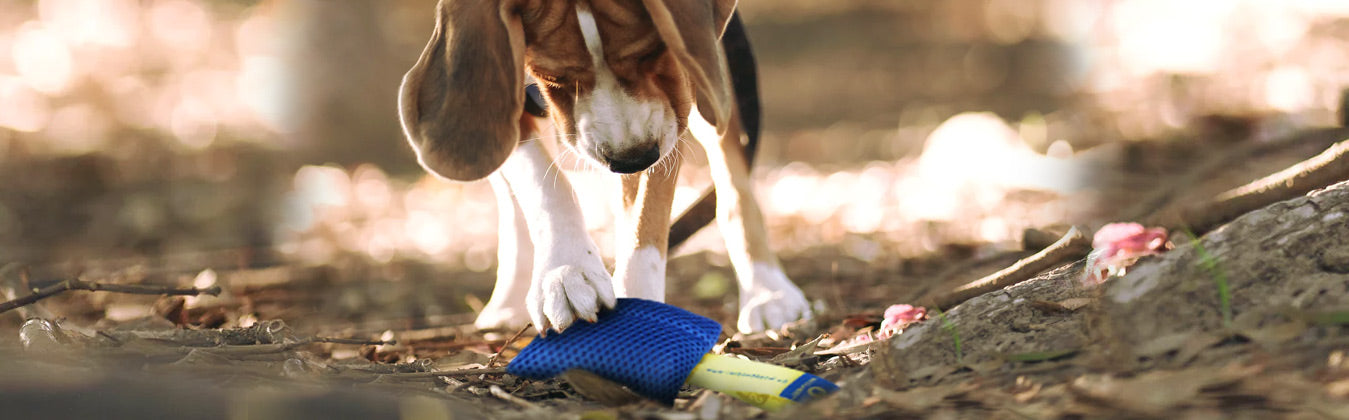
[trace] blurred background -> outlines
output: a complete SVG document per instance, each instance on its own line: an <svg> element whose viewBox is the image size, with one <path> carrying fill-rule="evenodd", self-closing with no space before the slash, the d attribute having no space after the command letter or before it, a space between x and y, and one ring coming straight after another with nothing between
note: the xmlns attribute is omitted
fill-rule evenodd
<svg viewBox="0 0 1349 420"><path fill-rule="evenodd" d="M1349 85L1349 2L1338 0L921 0L746 0L739 7L758 55L766 129L754 174L773 240L792 276L824 299L831 284L894 285L922 255L952 251L974 256L1015 248L1025 227L1109 221L1115 209L1096 174L1115 169L1128 144L1195 141L1198 156L1228 140L1263 139L1334 122L1341 87ZM486 183L451 183L428 177L417 166L398 126L395 103L399 81L423 48L433 25L434 0L218 0L0 0L0 262L30 262L52 276L141 268L166 273L282 265L335 267L346 278L368 282L423 282L450 289L416 298L419 314L457 314L476 308L490 291L495 255L495 203ZM671 264L671 287L695 286L697 299L731 305L728 265L716 229L704 229ZM598 172L573 172L595 240L610 250L608 177ZM676 203L689 204L710 183L696 156L685 168ZM350 299L403 299L362 295Z"/></svg>

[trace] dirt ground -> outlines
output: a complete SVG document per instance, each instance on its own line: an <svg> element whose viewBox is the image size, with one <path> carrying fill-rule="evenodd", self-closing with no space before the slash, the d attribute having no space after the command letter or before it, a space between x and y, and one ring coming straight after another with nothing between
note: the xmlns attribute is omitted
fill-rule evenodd
<svg viewBox="0 0 1349 420"><path fill-rule="evenodd" d="M827 246L782 255L787 271L812 296L820 297L818 318L777 335L727 336L717 351L799 368L839 383L842 391L812 403L771 414L712 391L687 388L670 408L646 401L611 407L584 398L567 382L526 380L501 373L433 374L504 365L529 337L507 343L514 331L484 332L471 327L472 313L435 309L447 296L482 293L460 286L491 279L490 270L407 275L434 269L411 262L372 264L355 259L315 265L289 263L261 252L232 251L46 266L9 265L2 273L9 294L72 279L115 284L220 286L220 296L163 297L80 291L62 294L5 314L0 407L17 418L141 418L164 415L180 418L286 418L320 415L337 418L518 418L544 415L577 418L919 417L924 418L1344 418L1349 415L1349 373L1344 308L1349 304L1348 243L1349 183L1253 212L1193 242L1181 233L1171 236L1175 249L1144 261L1100 287L1084 287L1082 261L1066 264L1013 287L979 296L913 325L888 340L870 340L888 304L915 302L1003 267L1028 253L1012 251L983 256L958 247L918 258L879 257L867 263ZM672 288L713 291L670 295L670 302L727 323L734 319L733 302L716 293L732 275L723 256L699 251L671 260ZM1174 193L1179 197L1227 188L1309 156L1328 145L1324 136L1216 172ZM1163 187L1120 183L1109 193L1127 203ZM1137 152L1161 166L1178 152L1152 146ZM1220 275L1230 292L1229 303L1221 304L1216 284ZM1152 179L1184 179L1183 172Z"/></svg>

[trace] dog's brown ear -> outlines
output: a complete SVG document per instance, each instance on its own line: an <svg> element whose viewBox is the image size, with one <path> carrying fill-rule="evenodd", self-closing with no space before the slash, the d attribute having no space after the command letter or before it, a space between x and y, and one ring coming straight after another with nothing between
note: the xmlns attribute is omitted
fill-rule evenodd
<svg viewBox="0 0 1349 420"><path fill-rule="evenodd" d="M729 120L733 101L725 59L719 40L736 6L736 0L642 0L668 50L674 54L687 75L692 79L697 94L698 108L704 119L718 127L719 132L726 126L720 122Z"/></svg>
<svg viewBox="0 0 1349 420"><path fill-rule="evenodd" d="M524 101L523 76L524 34L513 0L441 0L438 5L434 32L418 61L404 77L399 98L400 119L405 133L424 168L445 178L467 181L483 178L499 167L516 147L519 139L519 125Z"/></svg>

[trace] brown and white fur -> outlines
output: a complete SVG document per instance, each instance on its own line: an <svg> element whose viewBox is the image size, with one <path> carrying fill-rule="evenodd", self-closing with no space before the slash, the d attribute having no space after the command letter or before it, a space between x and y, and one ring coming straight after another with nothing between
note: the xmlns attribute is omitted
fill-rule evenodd
<svg viewBox="0 0 1349 420"><path fill-rule="evenodd" d="M406 135L425 169L450 180L469 181L487 177L497 195L501 214L498 283L476 324L481 327L521 325L529 319L542 332L565 329L578 319L593 320L619 296L663 301L670 217L682 133L691 132L707 152L717 194L717 219L738 277L741 307L737 327L743 332L760 331L812 316L807 300L785 275L768 245L762 214L752 196L748 165L740 141L741 132L719 39L735 7L735 0L440 0L434 33L416 65L405 76L400 94L400 115ZM593 240L587 235L576 196L563 175L551 170L554 160L537 140L554 130L562 143L590 162L619 174L622 184L615 271L611 277ZM524 86L529 77L540 81L551 122L523 112Z"/></svg>

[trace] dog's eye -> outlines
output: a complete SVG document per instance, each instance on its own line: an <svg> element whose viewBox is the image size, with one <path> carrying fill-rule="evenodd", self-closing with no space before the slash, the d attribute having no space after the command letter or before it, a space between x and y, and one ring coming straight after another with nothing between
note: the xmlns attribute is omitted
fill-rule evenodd
<svg viewBox="0 0 1349 420"><path fill-rule="evenodd" d="M647 63L655 60L660 58L666 50L665 44L659 44L647 52L645 52L637 56L638 62L643 63Z"/></svg>
<svg viewBox="0 0 1349 420"><path fill-rule="evenodd" d="M565 77L554 76L550 75L539 74L535 76L549 87L558 88L564 87L571 82Z"/></svg>

